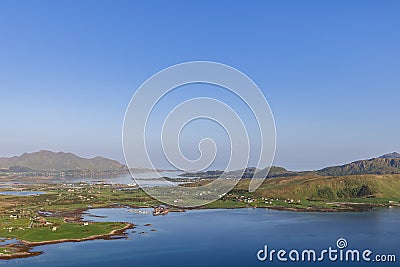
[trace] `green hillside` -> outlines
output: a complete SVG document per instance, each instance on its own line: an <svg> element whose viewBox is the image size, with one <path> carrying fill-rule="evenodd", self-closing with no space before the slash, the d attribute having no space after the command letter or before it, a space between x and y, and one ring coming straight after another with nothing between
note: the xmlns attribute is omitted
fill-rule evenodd
<svg viewBox="0 0 400 267"><path fill-rule="evenodd" d="M260 188L256 190L255 195L260 197L264 197L304 199L325 200L338 200L360 198L400 199L400 174L387 174L385 175L356 175L336 177L332 176L317 176L313 175L307 176L301 176L282 178L266 179ZM244 191L248 189L249 180L242 180L234 190Z"/></svg>

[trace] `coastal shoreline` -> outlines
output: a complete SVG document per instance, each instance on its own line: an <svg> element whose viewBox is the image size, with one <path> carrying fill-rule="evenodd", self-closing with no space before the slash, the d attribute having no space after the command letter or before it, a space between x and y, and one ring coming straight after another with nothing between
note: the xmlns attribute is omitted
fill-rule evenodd
<svg viewBox="0 0 400 267"><path fill-rule="evenodd" d="M362 212L371 211L375 208L379 208L380 207L385 208L396 207L400 207L400 205L392 205L392 206L380 204L368 203L344 203L346 202L341 203L337 202L338 205L341 205L341 208L314 207L310 206L305 208L294 207L276 206L255 206L233 207L202 207L186 208L186 210L204 210L225 209L229 210L234 209L250 208L255 209L265 209L281 211L300 212L328 212L332 213L343 212Z"/></svg>
<svg viewBox="0 0 400 267"><path fill-rule="evenodd" d="M0 259L5 260L9 259L22 258L37 256L42 254L42 252L31 252L30 250L35 247L45 245L62 243L73 242L81 242L93 240L112 239L112 237L124 234L128 229L132 229L136 226L131 223L127 223L123 228L117 229L112 230L110 233L97 235L93 235L88 237L77 239L63 239L44 241L33 242L24 240L20 240L20 242L6 246L7 248L19 250L14 253L10 254L4 254L0 253Z"/></svg>

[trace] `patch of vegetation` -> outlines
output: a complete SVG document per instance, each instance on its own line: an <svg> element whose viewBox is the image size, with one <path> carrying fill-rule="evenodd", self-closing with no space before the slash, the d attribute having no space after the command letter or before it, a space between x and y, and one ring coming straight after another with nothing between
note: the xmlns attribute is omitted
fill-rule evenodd
<svg viewBox="0 0 400 267"><path fill-rule="evenodd" d="M108 234L113 230L122 229L125 225L124 223L106 222L91 223L87 225L76 222L64 222L58 218L46 218L46 221L52 225L46 226L36 226L29 228L30 223L29 219L12 219L8 220L3 217L0 222L0 236L11 238L15 238L31 242L38 242L65 239L78 239L87 238L96 235L104 235Z"/></svg>
<svg viewBox="0 0 400 267"><path fill-rule="evenodd" d="M317 197L321 199L328 200L333 199L337 196L336 195L334 192L331 187L327 186L322 186L324 187L317 188Z"/></svg>

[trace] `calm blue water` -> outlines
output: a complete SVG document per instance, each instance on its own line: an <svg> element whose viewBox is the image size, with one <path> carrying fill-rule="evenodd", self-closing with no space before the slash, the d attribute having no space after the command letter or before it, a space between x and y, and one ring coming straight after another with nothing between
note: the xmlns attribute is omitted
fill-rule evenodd
<svg viewBox="0 0 400 267"><path fill-rule="evenodd" d="M160 266L274 266L399 266L394 263L333 263L329 262L319 263L296 263L258 262L256 254L266 243L272 249L313 249L318 250L336 246L336 240L341 237L347 239L349 249L369 249L381 254L396 254L398 262L400 258L400 209L380 209L373 212L359 213L300 213L259 209L213 210L199 210L154 217L149 214L139 214L127 212L127 209L93 209L90 214L108 217L101 218L86 216L86 220L105 221L128 221L136 224L137 228L128 231L128 238L117 240L99 240L77 243L67 243L42 246L35 249L46 253L38 257L0 261L0 265L17 266L141 266L145 267ZM149 222L153 226L143 226ZM156 228L156 232L149 231Z"/></svg>
<svg viewBox="0 0 400 267"><path fill-rule="evenodd" d="M7 195L24 196L30 196L34 195L45 194L45 192L37 191L2 191L4 192L0 192L1 195Z"/></svg>

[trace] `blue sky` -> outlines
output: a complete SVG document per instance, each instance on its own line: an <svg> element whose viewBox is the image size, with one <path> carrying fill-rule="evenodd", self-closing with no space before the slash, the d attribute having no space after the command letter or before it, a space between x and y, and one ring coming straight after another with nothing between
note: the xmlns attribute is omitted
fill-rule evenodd
<svg viewBox="0 0 400 267"><path fill-rule="evenodd" d="M277 129L277 152L275 164L292 169L313 169L400 150L399 134L400 64L400 2L387 0L311 1L200 1L188 4L184 1L2 1L0 3L0 116L2 125L0 136L0 156L10 156L42 149L72 152L82 156L102 155L123 161L121 135L124 112L136 88L150 76L170 65L193 60L205 60L221 62L241 70L254 80L263 91L273 111ZM205 88L200 94L212 92Z"/></svg>

